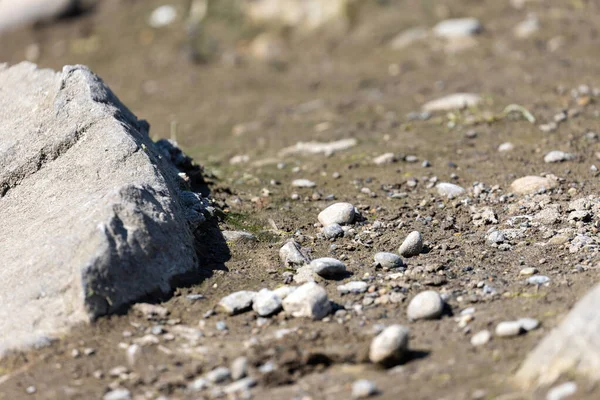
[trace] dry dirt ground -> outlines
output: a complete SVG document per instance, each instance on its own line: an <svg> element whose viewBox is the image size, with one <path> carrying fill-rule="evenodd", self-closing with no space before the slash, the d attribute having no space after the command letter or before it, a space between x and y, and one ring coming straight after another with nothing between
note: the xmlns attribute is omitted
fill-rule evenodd
<svg viewBox="0 0 600 400"><path fill-rule="evenodd" d="M228 21L213 21L208 30L218 40L219 55L206 64L193 64L186 57L184 30L176 24L157 31L147 27L146 18L162 1L104 1L93 13L51 25L22 30L0 37L0 61L15 63L33 55L39 65L56 69L72 63L88 64L139 117L149 120L155 138L175 135L180 145L204 167L210 176L212 194L228 211L221 228L248 231L259 237L256 243L231 243L231 258L222 270L207 268L203 282L176 290L170 298L156 300L171 312L166 321L150 321L132 311L77 328L48 347L25 352L0 361L0 399L100 399L110 388L125 387L137 398L211 398L211 390L195 393L185 389L195 378L244 354L259 384L250 391L256 399L349 399L352 381L362 377L376 382L382 399L512 399L545 398L547 388L524 393L511 379L524 357L598 279L596 246L569 252L569 245L547 244L561 228L582 229L595 239L595 218L582 225L567 221L568 202L598 192L598 176L591 168L597 161L600 116L594 94L582 89L574 98L572 89L598 85L600 6L593 0L531 0L518 10L507 1L490 0L436 1L398 0L367 2L357 26L343 37L320 35L291 39L282 63L255 62L247 53L252 32L230 26ZM292 236L314 255L342 257L353 275L343 281L366 279L381 300L368 305L364 295L339 295L336 281L321 281L333 302L348 309L316 322L279 316L259 321L253 311L232 317L209 313L223 296L242 289L276 288L285 282L285 271L278 258L279 247ZM520 214L534 214L549 203L563 206L561 220L544 230L524 224L525 233L507 252L485 244L489 226L474 226L471 207L491 206L504 229ZM435 40L418 42L398 51L386 45L396 34L414 26L430 27L444 18L472 16L481 20L485 31L459 49ZM385 371L367 363L366 352L379 324L405 323L410 329L410 358L401 365ZM357 205L366 220L355 227L360 236L329 241L318 237L317 213L333 202L328 196ZM421 231L429 251L406 261L409 273L397 279L371 265L376 251L395 251L411 230ZM454 92L472 92L484 95L484 102L477 110L436 114L424 121L407 118L426 101ZM405 306L416 293L429 287L447 295L452 314L435 321L408 322ZM539 319L541 328L510 339L495 338L478 348L469 343L473 333L522 316ZM552 173L561 179L558 189L527 200L506 196L515 177ZM355 137L357 146L331 155L279 155L280 150L299 141L328 141ZM427 183L431 176L467 187L469 202L443 199ZM128 364L125 347L157 325L164 327L157 344L145 346L133 365ZM540 21L540 30L526 39L514 37L513 28L533 11ZM538 118L535 125L519 117L496 118L508 104L521 104ZM532 266L551 278L550 285L525 285L519 270ZM418 161L375 165L372 158L387 152L418 157ZM573 161L546 165L542 158L550 150L562 150L577 155ZM577 398L599 398L600 389L578 378L564 377L578 382ZM571 110L569 117L548 134L537 127L564 110ZM454 319L466 307L475 307L475 319L464 328ZM316 182L315 189L292 188L291 181L302 177ZM484 200L473 195L473 182L482 182L489 193ZM229 160L235 155L249 155L246 163L232 165ZM404 302L389 303L390 292L405 294ZM503 142L513 142L514 150L500 153L496 148ZM272 362L274 371L263 373L258 368ZM188 294L203 294L203 300L190 301ZM127 372L110 374L117 366L126 366ZM224 332L215 327L221 320L228 326Z"/></svg>

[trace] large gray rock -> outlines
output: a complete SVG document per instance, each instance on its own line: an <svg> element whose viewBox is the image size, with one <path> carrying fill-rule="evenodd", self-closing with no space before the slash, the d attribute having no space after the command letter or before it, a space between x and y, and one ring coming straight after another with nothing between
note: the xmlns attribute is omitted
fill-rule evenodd
<svg viewBox="0 0 600 400"><path fill-rule="evenodd" d="M0 66L0 283L0 354L12 348L34 345L63 332L73 325L114 311L149 294L170 292L173 279L190 272L198 274L200 249L209 246L198 242L208 240L199 227L206 219L208 201L197 194L186 190L169 155L153 144L148 135L148 124L138 119L119 101L102 80L83 66L66 66L60 74L26 62L12 67Z"/></svg>
<svg viewBox="0 0 600 400"><path fill-rule="evenodd" d="M598 304L600 304L600 285L597 285L580 300L564 319L559 326L546 336L528 356L517 373L517 380L524 386L528 387L545 386L553 383L562 375L570 375L577 373L594 381L598 381L600 377L600 318L598 311Z"/></svg>

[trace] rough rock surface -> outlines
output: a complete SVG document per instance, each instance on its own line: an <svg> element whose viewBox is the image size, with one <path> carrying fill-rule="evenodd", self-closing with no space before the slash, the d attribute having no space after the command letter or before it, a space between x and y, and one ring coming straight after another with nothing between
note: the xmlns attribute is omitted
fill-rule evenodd
<svg viewBox="0 0 600 400"><path fill-rule="evenodd" d="M585 296L580 300L564 319L559 326L543 339L535 349L530 353L517 373L517 379L523 386L543 386L554 383L561 375L566 374L579 373L594 381L600 379L600 371L598 367L600 363L600 337L598 333L600 329L600 316L596 310L600 300L600 285L597 285Z"/></svg>
<svg viewBox="0 0 600 400"><path fill-rule="evenodd" d="M78 323L112 312L144 296L171 290L174 278L199 270L197 238L204 237L195 230L206 220L208 202L198 194L185 190L175 167L148 136L148 123L138 119L121 103L100 78L83 66L67 66L59 73L26 63L10 67L0 64L0 218L2 225L0 232L0 305L0 355L9 349L38 344Z"/></svg>

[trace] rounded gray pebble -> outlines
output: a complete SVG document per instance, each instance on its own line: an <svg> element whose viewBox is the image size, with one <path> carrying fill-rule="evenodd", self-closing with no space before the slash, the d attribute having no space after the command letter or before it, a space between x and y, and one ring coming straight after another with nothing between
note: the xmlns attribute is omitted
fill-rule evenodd
<svg viewBox="0 0 600 400"><path fill-rule="evenodd" d="M378 393L378 389L376 385L372 381L361 379L354 382L352 386L352 399L361 399L370 397Z"/></svg>
<svg viewBox="0 0 600 400"><path fill-rule="evenodd" d="M444 307L444 303L440 296L436 291L431 290L429 291L425 291L418 294L412 299L408 306L407 311L408 318L413 321L427 319L436 319L441 317Z"/></svg>
<svg viewBox="0 0 600 400"><path fill-rule="evenodd" d="M330 224L332 225L328 225L323 228L323 232L324 236L328 239L332 239L342 237L344 236L344 231L340 225L338 224Z"/></svg>
<svg viewBox="0 0 600 400"><path fill-rule="evenodd" d="M334 258L324 257L325 258L314 259L310 264L311 267L316 274L325 278L332 278L340 276L346 272L346 267L344 263Z"/></svg>
<svg viewBox="0 0 600 400"><path fill-rule="evenodd" d="M399 255L393 253L385 252L379 252L374 255L374 260L375 264L380 266L384 268L398 268L405 267L404 263L402 259Z"/></svg>
<svg viewBox="0 0 600 400"><path fill-rule="evenodd" d="M355 215L355 209L353 205L349 203L340 202L331 205L319 213L318 218L319 222L324 226L335 224L343 225L350 224L354 221Z"/></svg>
<svg viewBox="0 0 600 400"><path fill-rule="evenodd" d="M374 363L386 363L399 361L404 355L408 349L409 333L410 332L408 328L402 325L391 325L385 329L374 338L370 345L369 356L370 361Z"/></svg>
<svg viewBox="0 0 600 400"><path fill-rule="evenodd" d="M399 249L400 255L404 257L411 257L416 256L420 254L423 248L423 240L421 234L417 231L413 231L407 236L401 245Z"/></svg>

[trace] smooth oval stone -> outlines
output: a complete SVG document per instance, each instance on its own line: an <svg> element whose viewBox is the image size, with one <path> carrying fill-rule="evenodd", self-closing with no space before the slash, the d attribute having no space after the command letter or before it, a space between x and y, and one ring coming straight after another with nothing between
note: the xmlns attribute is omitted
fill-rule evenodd
<svg viewBox="0 0 600 400"><path fill-rule="evenodd" d="M402 325L391 325L383 330L380 334L375 337L371 343L369 351L369 358L372 363L385 363L399 361L405 354L408 348L409 334L409 329Z"/></svg>
<svg viewBox="0 0 600 400"><path fill-rule="evenodd" d="M441 317L444 307L444 303L439 294L435 291L425 291L416 295L409 304L407 310L407 315L409 319L413 321L427 319L436 319Z"/></svg>
<svg viewBox="0 0 600 400"><path fill-rule="evenodd" d="M449 19L439 22L433 29L434 34L437 36L447 38L456 38L472 36L481 32L483 28L480 22L474 18L458 18L456 19Z"/></svg>
<svg viewBox="0 0 600 400"><path fill-rule="evenodd" d="M324 288L313 282L309 282L299 287L285 298L282 303L283 308L286 314L296 317L307 317L316 320L320 320L330 313L331 309L331 305L328 298L327 293Z"/></svg>
<svg viewBox="0 0 600 400"><path fill-rule="evenodd" d="M340 276L346 272L346 267L344 263L334 258L325 257L323 258L316 259L309 263L314 272L323 277L327 278Z"/></svg>
<svg viewBox="0 0 600 400"><path fill-rule="evenodd" d="M423 110L428 112L445 111L450 111L470 107L474 107L481 103L481 98L478 94L464 93L456 93L444 97L429 101L422 106Z"/></svg>
<svg viewBox="0 0 600 400"><path fill-rule="evenodd" d="M496 336L503 337L510 337L519 335L523 330L521 323L518 321L505 321L499 323L496 327L495 332Z"/></svg>
<svg viewBox="0 0 600 400"><path fill-rule="evenodd" d="M528 194L533 194L542 190L549 190L554 188L558 186L558 182L556 180L544 177L536 176L527 176L514 180L511 185L511 189L515 194L519 194L523 195Z"/></svg>
<svg viewBox="0 0 600 400"><path fill-rule="evenodd" d="M385 252L379 252L374 255L374 260L375 264L380 266L383 268L400 268L405 266L402 258L398 255L393 253Z"/></svg>
<svg viewBox="0 0 600 400"><path fill-rule="evenodd" d="M368 288L368 284L366 282L360 281L352 281L342 285L338 286L337 289L340 293L344 294L349 293L358 294L366 292Z"/></svg>
<svg viewBox="0 0 600 400"><path fill-rule="evenodd" d="M465 189L458 185L446 182L441 182L436 185L436 188L439 195L446 197L450 199L457 197L465 193Z"/></svg>
<svg viewBox="0 0 600 400"><path fill-rule="evenodd" d="M336 203L331 205L319 213L318 218L319 222L324 226L326 226L334 224L345 225L349 224L353 222L355 217L355 209L353 205L349 203L340 202L342 203Z"/></svg>
<svg viewBox="0 0 600 400"><path fill-rule="evenodd" d="M407 236L399 248L399 252L401 256L406 257L411 257L419 255L421 253L423 246L423 242L421 234L417 231L413 231Z"/></svg>
<svg viewBox="0 0 600 400"><path fill-rule="evenodd" d="M323 232L324 236L328 239L332 239L345 236L344 235L344 231L342 227L338 224L330 224L332 225L328 225L323 228Z"/></svg>

